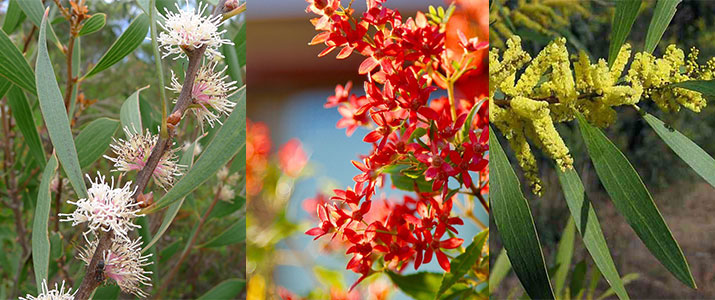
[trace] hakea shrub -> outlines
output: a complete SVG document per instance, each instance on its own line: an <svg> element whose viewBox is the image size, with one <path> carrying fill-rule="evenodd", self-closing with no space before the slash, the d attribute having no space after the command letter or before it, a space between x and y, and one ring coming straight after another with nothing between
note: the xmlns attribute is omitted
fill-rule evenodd
<svg viewBox="0 0 715 300"><path fill-rule="evenodd" d="M145 253L147 247L137 231L143 227L136 223L137 219L151 213L153 192L144 193L151 178L155 186L168 192L187 170L187 166L179 164L176 153L180 150L173 141L177 134L177 126L189 109L193 113L202 132L206 122L213 128L216 123L220 124L223 116L231 115L236 104L231 98L237 91L236 83L225 74L228 67L217 67L223 55L217 50L226 45L234 45L231 41L222 37L226 31L220 29L225 20L243 10L245 6L238 7L237 1L221 2L208 17L207 6L201 5L195 10L187 2L185 7L176 6L178 12L167 11L159 24L164 30L153 41L155 59L159 59L158 51L163 51L163 57L188 58L190 67L186 68L182 85L172 71L172 83L164 88L180 94L173 102L177 105L169 116L166 111L167 102L162 93L162 123L156 134L141 128L141 123L126 123L127 115L122 107L121 117L125 139L111 137L114 142L107 146L114 152L104 157L118 177L110 176L109 181L100 171L94 180L87 174L90 184L86 196L74 201L66 201L75 208L69 213L58 213L59 220L86 229L83 233L85 244L80 246L78 258L88 268L79 288L72 294L63 287L49 290L45 278L39 296L28 295L26 299L87 299L99 285L111 282L119 286L122 292L129 293L141 298L149 296L144 288L151 285L152 272L147 269L155 260L152 253ZM220 184L211 191L215 194L214 201L201 221L203 223L218 200L230 201L237 195L227 182L239 182L238 174L230 174L228 167L216 172ZM72 8L68 10L55 1L71 24L74 35L88 10L83 2L70 1ZM59 202L61 190L67 187L66 181L55 178L52 187ZM166 278L168 283L184 259L184 254ZM48 16L46 11L41 27L44 32ZM196 239L196 232L187 248L191 248ZM40 43L45 43L42 33ZM135 180L127 180L135 174ZM71 182L76 189L77 182ZM200 137L192 143L197 144ZM161 288L157 296L161 297Z"/></svg>
<svg viewBox="0 0 715 300"><path fill-rule="evenodd" d="M362 140L372 146L371 152L352 162L359 172L354 178L354 187L334 190L332 197L321 195L312 200L319 224L305 233L317 239L323 237L341 242L352 257L346 267L361 276L353 286L375 272L374 265L379 262L386 269L400 271L411 264L416 269L435 258L446 272L450 270L449 250L462 246L463 240L454 236L464 221L452 211L457 192L462 192L479 198L488 212L484 196L488 191L487 165L488 137L487 106L484 102L486 78L479 75L485 68L482 58L489 43L459 31L452 31L453 47L447 47L447 27L453 7L440 13L433 9L427 14L420 12L414 17L404 19L399 11L391 9L382 0L367 0L367 11L358 15L350 6L344 7L338 0L309 0L307 11L319 16L311 20L318 33L309 44L327 46L318 56L324 56L336 50L338 60L357 55L365 56L357 71L366 78L361 85L365 95L359 96L351 91L353 83L337 86L334 95L327 99L325 108L337 108L342 118L337 124L337 128L345 128L348 137L361 127L369 130ZM374 198L378 188L382 188L387 175L391 175L393 186L415 193L398 201Z"/></svg>

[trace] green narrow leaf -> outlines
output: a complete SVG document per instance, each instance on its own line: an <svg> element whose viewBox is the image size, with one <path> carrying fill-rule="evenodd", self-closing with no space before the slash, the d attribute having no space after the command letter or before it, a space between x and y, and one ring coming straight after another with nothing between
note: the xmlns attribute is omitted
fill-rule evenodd
<svg viewBox="0 0 715 300"><path fill-rule="evenodd" d="M245 287L246 283L244 279L235 278L229 279L222 282L217 285L197 299L202 300L208 300L231 299L236 299Z"/></svg>
<svg viewBox="0 0 715 300"><path fill-rule="evenodd" d="M646 37L644 51L651 54L654 51L675 14L677 5L683 0L658 0L648 30Z"/></svg>
<svg viewBox="0 0 715 300"><path fill-rule="evenodd" d="M575 267L571 277L569 289L570 291L570 299L580 299L583 287L583 284L585 279L585 275L587 270L585 261L580 261Z"/></svg>
<svg viewBox="0 0 715 300"><path fill-rule="evenodd" d="M44 5L42 0L19 0L18 3L21 9L30 21L37 27L41 27L41 23L45 9ZM50 31L50 35L48 39L54 44L59 45L57 38L52 26L49 26L45 29Z"/></svg>
<svg viewBox="0 0 715 300"><path fill-rule="evenodd" d="M106 152L110 145L112 138L119 127L120 123L116 120L107 118L98 118L86 126L78 135L75 140L75 144L77 149L77 154L79 158L80 168L85 169L90 166Z"/></svg>
<svg viewBox="0 0 715 300"><path fill-rule="evenodd" d="M591 279L589 283L588 290L586 295L586 299L588 300L592 300L594 297L595 291L601 278L601 274L597 267L592 270L591 277Z"/></svg>
<svg viewBox="0 0 715 300"><path fill-rule="evenodd" d="M232 225L220 234L209 241L196 247L203 248L210 248L221 247L235 244L245 242L246 238L246 222L245 218L242 218Z"/></svg>
<svg viewBox="0 0 715 300"><path fill-rule="evenodd" d="M411 192L415 191L415 184L420 192L432 192L432 183L425 181L424 177L413 179L399 173L392 173L390 177L391 183L398 189Z"/></svg>
<svg viewBox="0 0 715 300"><path fill-rule="evenodd" d="M51 61L47 51L46 34L45 28L47 24L47 11L42 22L38 43L38 54L36 66L36 80L38 88L38 95L40 106L47 130L60 162L77 195L81 198L85 198L88 194L83 180L76 149L70 128L68 118L60 90L57 83Z"/></svg>
<svg viewBox="0 0 715 300"><path fill-rule="evenodd" d="M681 249L656 206L650 194L635 170L627 159L601 131L587 123L582 115L578 115L579 125L590 156L599 178L612 200L616 208L623 216L653 255L678 279L694 289L696 286L688 264Z"/></svg>
<svg viewBox="0 0 715 300"><path fill-rule="evenodd" d="M494 293L501 282L508 274L511 269L511 266L505 249L502 249L497 257L496 261L493 266L490 266L489 279L489 292L490 294Z"/></svg>
<svg viewBox="0 0 715 300"><path fill-rule="evenodd" d="M119 286L115 285L102 285L95 290L93 297L93 299L111 300L118 299L121 291L120 290Z"/></svg>
<svg viewBox="0 0 715 300"><path fill-rule="evenodd" d="M232 159L246 143L245 92L245 85L236 94L237 104L232 113L220 128L212 140L197 160L192 168L159 200L151 210L154 211L167 206L181 199L205 182Z"/></svg>
<svg viewBox="0 0 715 300"><path fill-rule="evenodd" d="M237 195L231 202L223 201L219 201L211 212L207 218L207 220L214 218L221 218L225 216L229 215L237 211L242 208L245 204L246 200L244 196Z"/></svg>
<svg viewBox="0 0 715 300"><path fill-rule="evenodd" d="M511 166L506 155L498 141L492 128L490 128L490 166L491 176L490 199L493 216L508 255L511 265L529 296L534 299L554 299L554 295L552 290L538 236L527 200L523 196L518 179Z"/></svg>
<svg viewBox="0 0 715 300"><path fill-rule="evenodd" d="M166 231L173 221L180 209L183 204L186 197L170 205L165 213L163 218L162 223L156 233L153 237L150 242L146 244L142 251L143 252L156 243L160 238ZM193 161L193 153L196 146L198 142L198 139L187 149L179 160L179 164L191 168Z"/></svg>
<svg viewBox="0 0 715 300"><path fill-rule="evenodd" d="M13 33L19 26L26 17L26 16L18 4L18 0L10 0L8 3L6 12L3 21L2 30L9 35Z"/></svg>
<svg viewBox="0 0 715 300"><path fill-rule="evenodd" d="M124 32L112 45L99 61L84 77L88 78L112 66L131 53L143 42L148 32L150 23L149 18L146 14L141 14L135 18Z"/></svg>
<svg viewBox="0 0 715 300"><path fill-rule="evenodd" d="M38 94L35 88L34 74L33 71L21 52L15 45L5 32L0 30L0 54L0 75L16 85L34 94Z"/></svg>
<svg viewBox="0 0 715 300"><path fill-rule="evenodd" d="M556 295L561 295L572 260L573 256L575 235L575 228L573 219L570 217L564 230L560 241L559 241L555 264L557 268L553 277L554 279L554 285Z"/></svg>
<svg viewBox="0 0 715 300"><path fill-rule="evenodd" d="M39 291L42 281L48 278L48 274L50 255L50 243L48 231L48 222L50 214L51 202L50 184L55 175L58 167L56 156L52 155L43 172L38 190L37 203L34 215L32 237L32 254L35 277L39 293Z"/></svg>
<svg viewBox="0 0 715 300"><path fill-rule="evenodd" d="M87 20L85 22L81 29L80 28L79 35L82 36L87 35L98 31L102 29L105 25L106 21L106 14L102 13L95 13Z"/></svg>
<svg viewBox="0 0 715 300"><path fill-rule="evenodd" d="M635 273L629 273L622 277L622 282L626 285L633 281L637 280L640 276L639 274ZM600 296L596 299L599 300L605 299L607 298L614 294L614 292L612 288L610 288Z"/></svg>
<svg viewBox="0 0 715 300"><path fill-rule="evenodd" d="M689 81L685 81L671 84L670 86L683 88L701 93L705 96L711 96L711 97L715 96L715 80L691 80Z"/></svg>
<svg viewBox="0 0 715 300"><path fill-rule="evenodd" d="M625 289L611 256L597 216L589 200L586 195L582 182L575 170L571 169L563 172L558 168L556 168L560 183L569 209L577 229L581 236L585 246L593 259L597 267L603 275L620 299L630 299Z"/></svg>
<svg viewBox="0 0 715 300"><path fill-rule="evenodd" d="M242 67L246 66L246 51L247 34L246 25L247 24L243 23L240 28L233 40L235 51L237 55L238 61L239 66Z"/></svg>
<svg viewBox="0 0 715 300"><path fill-rule="evenodd" d="M10 88L7 96L9 105L12 110L13 116L28 146L33 157L38 163L39 167L44 167L46 160L43 146L37 130L30 105L27 98L22 90L16 86Z"/></svg>
<svg viewBox="0 0 715 300"><path fill-rule="evenodd" d="M142 123L141 112L139 98L139 93L150 86L145 86L147 87L140 88L126 99L120 109L120 115L121 127L129 130L133 133L142 133L144 127Z"/></svg>
<svg viewBox="0 0 715 300"><path fill-rule="evenodd" d="M450 272L445 273L437 294L437 299L441 296L469 271L479 260L481 256L483 247L488 238L489 230L485 230L474 236L472 243L466 248L465 252L454 258L451 262Z"/></svg>
<svg viewBox="0 0 715 300"><path fill-rule="evenodd" d="M622 46L626 40L629 34L637 16L641 5L642 0L621 0L616 1L616 5L611 34L611 41L609 49L609 55L608 57L609 67L612 66Z"/></svg>
<svg viewBox="0 0 715 300"><path fill-rule="evenodd" d="M663 122L657 118L649 114L645 114L643 117L646 121L655 131L666 144L684 161L699 175L712 186L715 187L715 159L712 157L700 147L681 133L674 129L667 128Z"/></svg>

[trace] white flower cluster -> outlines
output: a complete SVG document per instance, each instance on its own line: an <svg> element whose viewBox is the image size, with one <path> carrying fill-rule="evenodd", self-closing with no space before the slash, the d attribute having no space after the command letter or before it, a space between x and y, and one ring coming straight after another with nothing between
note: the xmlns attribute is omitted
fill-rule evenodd
<svg viewBox="0 0 715 300"><path fill-rule="evenodd" d="M90 177L86 175L92 184L88 191L88 197L80 199L76 202L70 201L67 202L78 207L70 214L64 214L60 213L59 216L66 218L59 220L65 222L73 222L72 226L87 222L89 229L85 234L99 230L106 231L113 230L117 236L125 240L129 239L127 235L129 231L140 226L132 223L133 218L140 217L138 204L133 202L132 195L136 192L130 189L131 182L127 182L124 187L118 188L114 188L114 178L112 177L110 185L105 182L105 177L98 173L96 181L92 182Z"/></svg>
<svg viewBox="0 0 715 300"><path fill-rule="evenodd" d="M213 128L215 122L222 124L219 118L222 114L229 115L237 104L228 99L236 92L236 81L228 81L229 76L225 74L226 67L216 73L215 68L217 63L213 62L202 66L195 77L191 93L192 101L191 110L196 116L203 132L203 125L205 120ZM182 89L182 85L172 71L172 84L166 88L179 94Z"/></svg>
<svg viewBox="0 0 715 300"><path fill-rule="evenodd" d="M127 293L131 293L139 297L145 297L148 295L140 289L142 285L152 286L149 276L153 272L144 270L144 267L153 264L149 260L152 254L141 256L141 236L134 241L124 240L114 241L109 250L105 251L103 255L103 273L106 278L114 280L123 292ZM79 257L88 267L98 245L97 239L89 240L85 238L87 242L87 246L80 252Z"/></svg>
<svg viewBox="0 0 715 300"><path fill-rule="evenodd" d="M158 140L158 135L151 134L148 129L142 134L125 127L124 130L128 139L114 139L114 143L110 145L116 156L113 158L105 155L104 157L114 163L114 168L112 171L124 173L143 169L147 162L152 151ZM177 177L182 175L181 170L185 167L176 163L177 158L175 153L180 149L177 148L173 149L168 149L161 157L156 167L152 173L155 183L165 190L173 185Z"/></svg>
<svg viewBox="0 0 715 300"><path fill-rule="evenodd" d="M164 21L161 25L164 30L159 36L157 40L164 52L163 58L173 54L175 59L182 57L186 57L186 52L190 52L201 47L206 46L205 54L211 59L224 58L218 49L221 45L225 44L234 45L231 41L220 37L227 31L223 30L219 31L222 16L205 16L206 10L209 4L203 5L199 4L198 8L195 10L190 7L187 0L186 3L186 8L182 9L175 3L178 13L165 9L165 15L161 15Z"/></svg>
<svg viewBox="0 0 715 300"><path fill-rule="evenodd" d="M65 284L64 280L59 288L56 282L54 289L50 290L48 288L46 280L43 280L41 287L41 291L39 295L35 296L28 294L24 297L19 297L20 300L73 300L75 295L76 294L71 293L71 287L68 287L68 291L65 291Z"/></svg>
<svg viewBox="0 0 715 300"><path fill-rule="evenodd" d="M98 173L98 177L94 181L88 176L91 186L88 190L88 197L73 201L67 201L77 207L71 214L58 214L63 222L72 222L73 226L84 223L88 223L88 229L84 234L87 245L78 255L88 266L98 245L98 237L99 231L113 231L114 235L110 249L103 253L102 268L102 279L113 279L123 292L134 294L139 297L146 297L145 293L140 289L140 285L151 285L150 280L146 275L152 273L142 268L152 263L148 261L150 255L142 256L140 251L142 242L140 238L132 241L129 234L133 229L142 227L133 223L134 219L144 215L139 213L141 204L135 202L132 197L137 190L131 190L131 182L127 182L123 187L115 187L113 176L109 185L105 181L105 177ZM40 299L66 299L64 298L36 298ZM91 240L88 236L92 236Z"/></svg>

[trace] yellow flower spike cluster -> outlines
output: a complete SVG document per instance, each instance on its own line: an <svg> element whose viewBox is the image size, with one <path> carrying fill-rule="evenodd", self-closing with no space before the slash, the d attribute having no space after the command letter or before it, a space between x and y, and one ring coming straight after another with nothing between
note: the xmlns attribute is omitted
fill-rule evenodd
<svg viewBox="0 0 715 300"><path fill-rule="evenodd" d="M522 49L520 36L512 36L506 43L506 48L500 58L499 49L492 49L489 54L490 76L489 106L490 120L504 135L515 152L518 162L531 185L533 193L540 195L541 184L538 174L538 167L530 142L554 160L562 170L572 168L573 160L565 143L553 124L574 120L578 114L584 115L588 122L600 127L607 127L616 121L615 106L634 105L644 98L651 98L663 111L678 111L682 106L697 112L707 104L700 93L668 85L689 80L709 80L715 76L715 59L711 59L704 67L697 64L697 50L692 51L686 60L682 50L670 45L661 59L646 53L637 53L626 75L622 77L631 56L631 47L627 44L622 47L611 68L603 58L593 64L585 53L569 57L565 38L559 38L551 42L532 60L530 55Z"/></svg>
<svg viewBox="0 0 715 300"><path fill-rule="evenodd" d="M636 53L627 76L626 80L635 87L640 86L643 90L644 94L655 102L661 110L668 112L678 112L682 106L699 113L706 105L706 101L700 93L680 88L662 88L669 84L696 79L707 80L712 79L712 62L700 69L697 63L697 52L690 56L686 65L685 56L682 50L670 44L667 48L663 58L657 59L649 53ZM681 72L684 67L686 72Z"/></svg>
<svg viewBox="0 0 715 300"><path fill-rule="evenodd" d="M590 15L589 10L585 7L586 3L578 1L568 0L519 0L514 9L510 9L507 5L508 0L493 0L499 2L494 5L499 7L490 13L490 40L491 46L498 48L504 48L505 44L504 39L508 39L514 35L511 29L506 25L505 18L508 18L514 26L526 28L547 36L553 37L558 36L557 30L570 25L569 19L572 14L577 13L586 16Z"/></svg>

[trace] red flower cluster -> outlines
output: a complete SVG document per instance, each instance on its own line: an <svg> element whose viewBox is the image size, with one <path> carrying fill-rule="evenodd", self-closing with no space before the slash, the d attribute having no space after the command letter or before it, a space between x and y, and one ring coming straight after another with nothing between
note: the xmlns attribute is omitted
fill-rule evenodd
<svg viewBox="0 0 715 300"><path fill-rule="evenodd" d="M461 247L463 240L452 236L458 232L454 225L462 225L463 221L452 214L453 198L463 188L477 197L488 191L487 178L488 125L487 106L477 93L464 93L459 100L454 90L457 83L464 85L465 78L472 78L467 84L487 84L474 81L473 73L477 72L476 53L486 50L489 44L457 32L459 52L447 48L446 20L419 12L414 18L403 19L399 12L383 6L386 0L367 0L367 11L357 18L352 8L342 6L339 0L308 0L308 11L319 15L311 21L319 32L310 43L328 46L318 56L324 56L339 48L337 59L343 59L355 52L365 57L357 72L367 77L363 85L365 96L351 94L352 83L337 86L334 96L329 97L325 108L336 107L342 116L336 127L346 128L348 137L359 127L372 129L362 140L373 145L373 151L352 164L361 172L354 177L355 187L336 191L329 201L314 201L320 225L305 232L317 238L324 236L337 237L347 245L347 254L353 255L346 268L362 275L355 285L372 273L375 262L399 272L412 262L416 270L422 264L430 262L434 256L445 271L450 271L450 262L443 250ZM409 182L406 187L416 193L416 197L404 197L402 203L394 204L388 201L376 201L384 205L379 211L387 212L380 217L365 217L373 212L373 197L387 174L391 174L395 186L395 178ZM433 97L437 90L447 90L447 97Z"/></svg>

